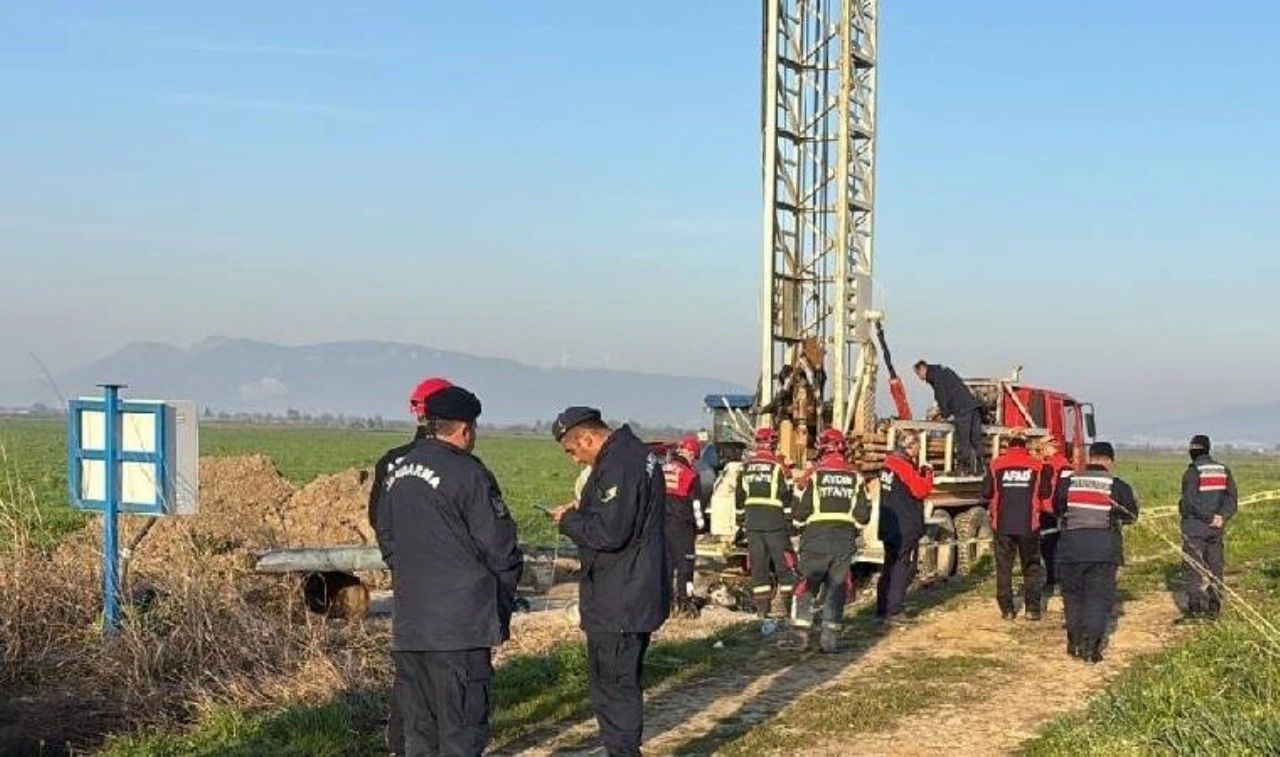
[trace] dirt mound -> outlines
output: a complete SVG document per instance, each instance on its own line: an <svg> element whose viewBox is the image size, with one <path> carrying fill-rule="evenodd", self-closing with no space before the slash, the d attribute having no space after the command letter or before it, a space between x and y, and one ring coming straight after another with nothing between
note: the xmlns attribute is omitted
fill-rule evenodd
<svg viewBox="0 0 1280 757"><path fill-rule="evenodd" d="M284 546L374 545L377 541L368 521L368 501L373 479L367 469L351 469L339 473L321 476L295 493L279 509L278 530Z"/></svg>

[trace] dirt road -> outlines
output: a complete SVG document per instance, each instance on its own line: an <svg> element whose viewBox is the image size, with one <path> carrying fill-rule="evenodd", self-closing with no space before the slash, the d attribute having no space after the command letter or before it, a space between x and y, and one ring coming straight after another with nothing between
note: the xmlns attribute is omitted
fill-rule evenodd
<svg viewBox="0 0 1280 757"><path fill-rule="evenodd" d="M958 656L999 660L971 675L931 684L930 699L882 723L823 724L818 741L810 730L794 748L764 748L759 753L796 754L920 755L950 752L971 755L1007 754L1056 715L1082 707L1090 694L1104 686L1138 656L1162 648L1178 636L1177 608L1169 595L1160 591L1126 602L1102 664L1090 665L1066 657L1060 600L1053 600L1043 621L1002 621L991 598L980 592L953 605L924 612L911 627L885 633L864 624L846 629L840 654L791 654L790 662L762 675L759 665L730 668L686 686L646 691L646 754L712 754L752 729L774 729L773 743L788 743L788 709L803 697L828 688L842 696L856 695L860 687L880 685L906 662L925 676L930 666ZM520 754L539 755L580 753L596 743L594 721L567 723L553 742Z"/></svg>

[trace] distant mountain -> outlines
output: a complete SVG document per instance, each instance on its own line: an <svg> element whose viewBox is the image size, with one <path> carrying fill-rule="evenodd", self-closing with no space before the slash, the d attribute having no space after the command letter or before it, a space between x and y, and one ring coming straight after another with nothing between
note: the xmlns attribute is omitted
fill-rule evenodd
<svg viewBox="0 0 1280 757"><path fill-rule="evenodd" d="M1155 445L1170 444L1176 446L1185 445L1192 434L1207 433L1215 443L1272 447L1280 444L1280 401L1263 404L1231 407L1184 418L1132 425L1122 429L1126 441L1146 443Z"/></svg>
<svg viewBox="0 0 1280 757"><path fill-rule="evenodd" d="M188 348L149 342L132 343L103 359L56 377L58 389L69 396L101 393L95 385L112 380L127 384L126 397L192 400L216 411L284 414L290 409L315 415L327 413L404 419L407 414L407 394L424 375L443 375L469 387L481 397L484 407L482 422L508 424L550 420L566 405L585 404L601 407L606 416L649 425L703 426L702 399L708 393L750 391L729 381L600 369L540 368L505 359L488 358L409 344L374 341L353 341L287 346L246 339L211 337ZM46 380L0 383L0 405L56 404L57 398Z"/></svg>

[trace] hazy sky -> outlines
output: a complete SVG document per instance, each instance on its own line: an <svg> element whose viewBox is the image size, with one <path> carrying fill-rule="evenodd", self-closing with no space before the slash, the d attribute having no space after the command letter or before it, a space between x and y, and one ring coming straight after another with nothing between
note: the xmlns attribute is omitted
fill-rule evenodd
<svg viewBox="0 0 1280 757"><path fill-rule="evenodd" d="M213 333L297 343L354 337L395 339L545 364L600 365L755 381L760 218L758 4L755 0L331 2L11 2L0 10L0 260L0 379L35 375L31 349L56 371L80 365L134 339L191 343ZM882 0L876 273L892 347L903 371L919 354L985 376L1022 362L1026 379L1056 384L1098 402L1101 416L1122 419L1276 399L1280 212L1280 51L1276 3L1082 0L1077 2Z"/></svg>

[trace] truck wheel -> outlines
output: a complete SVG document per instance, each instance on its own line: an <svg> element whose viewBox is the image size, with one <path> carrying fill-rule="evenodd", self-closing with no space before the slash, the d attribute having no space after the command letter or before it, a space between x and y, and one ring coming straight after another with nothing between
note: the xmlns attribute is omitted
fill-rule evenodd
<svg viewBox="0 0 1280 757"><path fill-rule="evenodd" d="M958 574L965 575L970 573L981 557L990 553L993 533L990 527L986 507L976 506L955 517L955 535L961 543L958 547ZM963 543L972 539L982 540L976 543Z"/></svg>
<svg viewBox="0 0 1280 757"><path fill-rule="evenodd" d="M935 510L925 528L925 536L918 551L917 566L917 573L921 581L925 583L949 578L955 570L957 558L957 547L954 543L956 536L956 526L948 512Z"/></svg>

